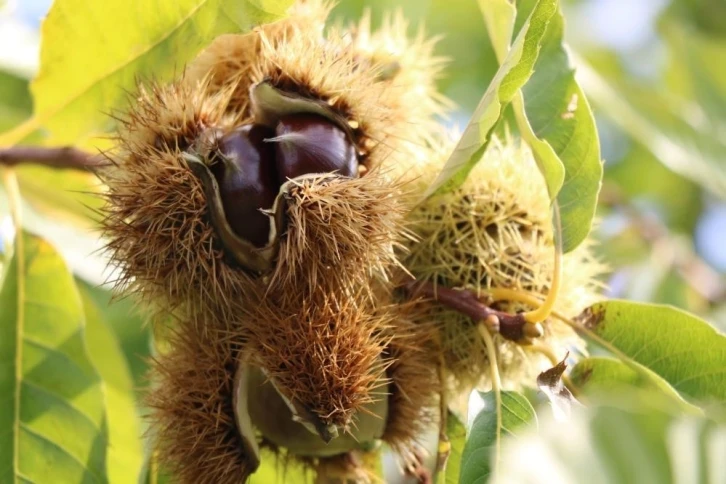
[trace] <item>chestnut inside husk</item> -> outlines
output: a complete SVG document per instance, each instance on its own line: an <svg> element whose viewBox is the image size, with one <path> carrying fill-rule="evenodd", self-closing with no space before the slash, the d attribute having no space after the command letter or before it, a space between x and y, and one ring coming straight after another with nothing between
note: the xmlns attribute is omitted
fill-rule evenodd
<svg viewBox="0 0 726 484"><path fill-rule="evenodd" d="M335 173L345 177L357 176L358 162L355 147L346 133L332 122L321 115L302 113L288 115L280 117L275 130L259 124L251 124L238 127L219 138L209 168L217 181L225 218L235 234L259 248L266 246L271 238L271 217L262 211L271 209L282 184L289 180L305 175L319 173Z"/></svg>

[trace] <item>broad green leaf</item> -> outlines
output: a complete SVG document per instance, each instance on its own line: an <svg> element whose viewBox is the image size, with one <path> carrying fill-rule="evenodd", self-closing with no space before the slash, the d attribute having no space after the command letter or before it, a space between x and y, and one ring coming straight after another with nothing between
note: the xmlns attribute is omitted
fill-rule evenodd
<svg viewBox="0 0 726 484"><path fill-rule="evenodd" d="M108 448L106 465L109 483L121 483L139 482L144 458L142 439L142 427L135 403L134 383L126 360L114 333L93 301L88 290L81 288L81 294L85 310L86 322L86 337L89 356L101 378L105 397L108 437Z"/></svg>
<svg viewBox="0 0 726 484"><path fill-rule="evenodd" d="M588 393L614 391L628 386L648 388L651 384L642 374L620 361L609 357L590 357L579 361L573 368L570 374L571 381L577 386L579 390L584 390Z"/></svg>
<svg viewBox="0 0 726 484"><path fill-rule="evenodd" d="M579 361L573 368L570 374L571 381L584 395L596 396L625 390L629 388L640 388L660 392L675 401L683 401L676 390L665 380L647 368L634 362L627 363L608 357L590 357ZM684 410L692 412L696 409L683 402Z"/></svg>
<svg viewBox="0 0 726 484"><path fill-rule="evenodd" d="M460 484L475 484L487 482L493 473L494 467L493 456L495 452L497 429L497 421L495 397L493 392L481 393L485 406L477 416L474 421L462 455L460 480ZM536 424L537 420L534 409L525 397L515 392L502 392L501 432L503 437L518 436L528 424Z"/></svg>
<svg viewBox="0 0 726 484"><path fill-rule="evenodd" d="M106 451L108 443L108 422L105 415L104 397L101 379L92 364L87 350L83 303L73 280L63 261L49 244L33 236L22 234L17 237L14 256L8 268L0 296L0 435L0 482L47 482L52 475L52 482L106 482Z"/></svg>
<svg viewBox="0 0 726 484"><path fill-rule="evenodd" d="M570 252L588 235L594 215L603 172L598 135L591 110L583 93L574 78L574 70L563 40L564 26L563 16L559 8L550 20L531 76L522 88L522 92L513 99L514 110L520 132L531 149L543 175L551 197L557 199L561 216L563 252ZM514 6L505 0L479 1L493 42L497 47L498 58L502 59L510 40L506 35L507 25L514 25L516 13ZM518 2L518 8L526 12L533 8L534 0Z"/></svg>
<svg viewBox="0 0 726 484"><path fill-rule="evenodd" d="M547 484L555 482L559 484L662 483L726 483L726 468L723 457L726 446L726 426L701 416L685 416L672 409L655 394L647 392L619 394L594 407L578 409L567 423L546 418L541 424L538 433L531 432L507 443L504 449L501 470L492 482L497 483Z"/></svg>
<svg viewBox="0 0 726 484"><path fill-rule="evenodd" d="M32 103L29 92L28 81L14 74L0 70L0 130L7 130L27 117L32 113Z"/></svg>
<svg viewBox="0 0 726 484"><path fill-rule="evenodd" d="M246 32L257 24L279 19L292 0L109 0L101 2L89 2L85 0L56 0L43 23L40 68L31 88L35 104L34 118L0 138L0 145L12 145L42 126L52 133L51 141L56 144L83 141L107 128L110 123L109 113L123 105L128 92L135 90L136 80L153 78L164 81L181 72L185 64L202 48L217 36L226 33Z"/></svg>
<svg viewBox="0 0 726 484"><path fill-rule="evenodd" d="M516 120L522 135L532 149L539 167L545 179L549 194L553 198L561 188L565 175L564 166L548 143L541 141L535 136L529 123L524 114L523 103L521 93L517 93L512 101ZM518 11L514 4L506 0L480 0L479 2L490 39L494 47L499 63L504 60L509 50L511 38L516 27L522 28L516 25ZM524 18L530 14L532 5L528 5L530 8Z"/></svg>
<svg viewBox="0 0 726 484"><path fill-rule="evenodd" d="M531 74L540 49L540 45L550 20L556 11L557 0L539 0L520 32L482 98L460 140L441 172L426 192L426 197L438 192L450 191L463 183L471 170L481 159L491 139L491 135L502 115L504 107L509 103Z"/></svg>
<svg viewBox="0 0 726 484"><path fill-rule="evenodd" d="M559 8L549 24L533 74L522 89L524 111L527 123L520 123L520 130L524 126L523 132L534 135L535 139L525 136L532 149L549 187L555 187L560 181L560 173L552 157L553 153L564 168L564 180L559 191L549 191L552 196L556 195L561 217L563 252L568 252L577 247L588 235L595 212L603 171L600 155L600 143L592 112L586 97L574 77L575 71L563 40L564 19Z"/></svg>
<svg viewBox="0 0 726 484"><path fill-rule="evenodd" d="M614 300L593 305L585 314L584 324L598 336L628 357L656 373L681 393L689 397L700 400L714 399L720 402L726 401L726 337L704 321L690 314L673 307Z"/></svg>
<svg viewBox="0 0 726 484"><path fill-rule="evenodd" d="M463 451L466 443L466 427L454 413L449 412L447 416L446 429L446 435L448 439L449 453L444 470L437 475L436 482L440 484L458 484L460 477Z"/></svg>
<svg viewBox="0 0 726 484"><path fill-rule="evenodd" d="M133 378L133 384L136 389L142 389L149 382L146 373L149 366L149 360L152 355L152 332L151 327L145 320L133 297L127 296L122 298L112 299L112 293L102 287L93 286L81 280L77 280L83 294L89 296L103 316L104 321L111 327L120 345Z"/></svg>

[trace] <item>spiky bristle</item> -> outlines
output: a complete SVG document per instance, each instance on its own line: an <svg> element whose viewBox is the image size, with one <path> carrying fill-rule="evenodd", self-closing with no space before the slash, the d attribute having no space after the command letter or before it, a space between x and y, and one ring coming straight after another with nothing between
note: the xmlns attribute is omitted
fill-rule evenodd
<svg viewBox="0 0 726 484"><path fill-rule="evenodd" d="M323 27L333 4L325 0L307 0L295 2L289 11L289 15L279 21L259 26L252 33L243 35L235 34L227 34L219 36L208 46L188 66L185 73L186 80L192 84L208 77L210 92L224 91L232 82L236 83L230 102L230 110L239 113L246 113L249 106L249 89L252 83L251 71L261 55L263 34L270 42L276 44L291 35L300 34L322 40Z"/></svg>
<svg viewBox="0 0 726 484"><path fill-rule="evenodd" d="M403 224L404 208L402 187L382 174L372 172L361 178L349 179L331 175L321 175L293 181L287 196L287 233L281 244L279 259L270 286L281 286L307 292L331 290L346 293L353 289L370 288L374 281L387 280L390 271L398 265L395 249L401 249L405 233Z"/></svg>
<svg viewBox="0 0 726 484"><path fill-rule="evenodd" d="M322 422L344 428L348 427L354 414L373 400L383 398L378 389L387 367L381 356L388 340L379 333L389 324L388 319L372 312L354 296L342 298L335 294L317 293L313 299L306 298L294 299L287 295L277 299L269 295L255 307L248 308L249 320L259 322L246 327L250 340L255 342L249 349L248 357L251 363L265 369L266 373L285 394L286 398L303 403L309 411L314 412Z"/></svg>
<svg viewBox="0 0 726 484"><path fill-rule="evenodd" d="M439 380L438 363L432 355L441 354L437 342L437 327L429 321L424 322L423 306L410 302L388 307L395 315L387 332L391 337L386 353L391 362L387 374L391 380L391 394L389 398L389 413L383 440L405 461L415 448L420 438L436 419L437 406L442 384Z"/></svg>
<svg viewBox="0 0 726 484"><path fill-rule="evenodd" d="M183 325L171 335L171 351L157 358L153 367L154 382L146 401L150 410L150 431L155 441L159 463L174 474L176 483L238 484L244 481L253 470L235 422L233 390L239 343L216 334L206 338L193 331L191 325Z"/></svg>
<svg viewBox="0 0 726 484"><path fill-rule="evenodd" d="M426 39L421 31L413 41L406 37L407 26L401 15L387 21L380 32L371 33L366 23L350 29L332 28L323 38L320 26L330 10L329 4L315 1L296 9L287 20L258 29L251 34L219 37L188 68L186 76L190 82L210 76L212 90L226 89L231 82L235 84L230 109L250 116L249 87L265 79L282 91L325 102L348 121L364 164L369 167L377 166L391 158L404 160L426 143L432 133L439 129L434 117L448 110L448 102L436 92L435 81L443 62L432 54L433 41ZM317 19L319 23L312 29L301 16L303 11Z"/></svg>
<svg viewBox="0 0 726 484"><path fill-rule="evenodd" d="M436 84L449 60L433 53L439 38L427 36L423 26L420 26L413 36L409 36L410 26L400 9L393 13L387 14L377 30L371 29L371 11L366 12L358 23L347 28L352 34L352 48L356 50L359 58L365 59L379 71L379 82L388 83L389 103L395 103L395 111L406 112L407 120L415 122L422 128L433 119L451 110L454 104L439 92ZM421 130L424 136L440 130L439 126L433 125ZM421 140L428 142L422 135Z"/></svg>
<svg viewBox="0 0 726 484"><path fill-rule="evenodd" d="M554 253L550 206L546 188L532 155L527 148L510 140L501 141L494 139L484 158L470 174L466 182L457 190L428 199L410 214L411 227L420 240L411 245L405 265L418 279L449 288L466 288L482 295L491 288L515 289L542 296L547 294L553 272ZM430 318L439 322L446 364L463 386L488 383L488 361L484 345L477 332L476 323L462 314L432 304ZM586 242L572 252L564 255L562 284L555 308L563 313L572 316L598 299L599 285L595 279L604 269L591 255L591 242ZM505 385L516 386L533 379L549 362L543 358L524 351L522 347L497 335L499 367ZM544 323L545 335L540 341L554 350L555 354L564 356L566 349L582 348L582 343L569 327L550 319ZM417 169L421 176L419 183L429 183L442 167L439 161ZM494 308L512 313L531 308L517 302L504 300L492 304Z"/></svg>
<svg viewBox="0 0 726 484"><path fill-rule="evenodd" d="M251 470L235 421L233 390L236 368L241 360L260 367L286 397L299 402L322 421L350 432L357 412L364 412L372 401L389 402L384 439L402 454L408 453L419 431L427 424L439 387L435 368L427 358L431 350L430 325L413 323L405 306L391 306L391 271L404 271L397 258L405 252L405 189L377 166L392 166L420 155L438 127L433 120L446 104L433 87L441 62L431 56L431 43L420 35L409 43L402 18L388 23L382 33L372 34L363 23L354 34L338 28L323 36L322 27L331 7L326 1L299 2L288 19L261 27L249 35L220 36L187 70L183 79L169 85L144 88L119 129L117 149L108 156L114 164L101 174L108 185L105 227L111 261L121 268L120 289L137 293L164 316L173 313L179 320L170 333L169 352L161 355L152 370L157 380L148 401L161 461L183 482L240 482ZM322 175L294 180L284 195L284 226L275 267L270 272L252 275L231 262L212 225L202 184L187 166L184 156L196 153L217 134L251 121L249 87L263 78L285 91L324 102L347 121L362 160L361 178Z"/></svg>
<svg viewBox="0 0 726 484"><path fill-rule="evenodd" d="M193 87L178 82L164 86L154 86L141 92L137 103L126 116L118 133L118 148L109 156L113 164L100 174L108 187L103 225L111 262L121 268L121 278L115 282L120 290L138 293L143 301L163 314L182 306L188 319L200 315L206 318L234 321L233 303L228 295L243 293L254 281L228 264L222 247L208 219L208 205L200 181L189 169L182 156L183 151L206 137L206 130L236 123L233 119L226 118L225 109L228 94L209 95L204 85Z"/></svg>

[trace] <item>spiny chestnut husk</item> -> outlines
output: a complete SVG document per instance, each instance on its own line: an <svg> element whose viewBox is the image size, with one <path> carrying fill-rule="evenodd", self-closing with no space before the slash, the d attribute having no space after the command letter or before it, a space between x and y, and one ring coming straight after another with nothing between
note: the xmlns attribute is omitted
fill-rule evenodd
<svg viewBox="0 0 726 484"><path fill-rule="evenodd" d="M489 149L462 186L449 193L433 196L414 208L408 216L417 240L408 245L409 253L404 258L404 264L414 277L438 287L470 290L494 309L511 314L534 309L516 301L487 299L487 291L499 289L522 291L543 299L548 293L554 270L554 244L549 198L541 175L529 149L518 141L493 139ZM486 347L477 329L478 321L432 301L425 319L438 325L444 361L454 381L449 383L458 391L467 391L476 386L488 387L490 373ZM555 309L568 317L573 317L598 299L601 286L596 279L605 269L591 254L592 241L588 240L562 258L562 278ZM498 366L505 387L534 386L536 374L552 365L543 355L495 333ZM549 316L543 323L544 335L535 341L563 357L568 350L583 350L583 343L571 328ZM417 166L409 166L409 172L423 192L440 171L450 148L442 145L441 155Z"/></svg>
<svg viewBox="0 0 726 484"><path fill-rule="evenodd" d="M426 346L426 341L433 341L433 326L417 326L410 319L413 305L356 305L353 299L337 303L332 296L316 303L304 303L301 308L285 308L285 298L262 298L260 305L245 314L243 325L250 332L213 329L201 335L190 325L180 325L173 332L169 351L158 358L155 367L155 389L146 401L152 409L152 430L157 437L159 458L182 483L239 483L254 471L259 463L259 450L261 446L286 449L286 458L299 458L315 468L350 452L374 448L382 440L403 454L410 452L411 443L432 420L431 410L437 401L430 389L438 387L436 370L429 362L433 346ZM343 375L347 378L330 378L330 373ZM266 325L260 325L256 317L264 318Z"/></svg>
<svg viewBox="0 0 726 484"><path fill-rule="evenodd" d="M329 7L313 0L296 5L288 19L261 27L249 35L223 36L206 49L179 81L143 88L119 127L112 165L102 174L108 185L105 226L111 258L121 269L120 290L138 293L162 320L174 320L167 332L169 352L159 355L152 377L156 382L149 396L160 459L181 482L238 482L257 467L256 445L282 446L282 453L293 458L301 451L260 422L260 407L250 407L249 377L264 375L291 413L275 417L292 426L292 413L323 451L304 459L326 460L337 435L356 434L356 424L385 402L383 423L364 439L382 440L407 457L435 402L440 383L430 359L433 326L414 316L413 305L392 305L393 273L401 269L398 258L405 236L406 189L381 166L413 155L435 129L434 116L442 110L441 100L432 94L436 63L429 55L430 43L405 44L408 53L387 52L384 41L366 44L363 26L353 33L336 29L323 36L320 27ZM337 452L346 453L356 439L343 439ZM320 129L332 142L318 146ZM247 401L249 421L238 418ZM421 54L417 62L410 58L412 50Z"/></svg>

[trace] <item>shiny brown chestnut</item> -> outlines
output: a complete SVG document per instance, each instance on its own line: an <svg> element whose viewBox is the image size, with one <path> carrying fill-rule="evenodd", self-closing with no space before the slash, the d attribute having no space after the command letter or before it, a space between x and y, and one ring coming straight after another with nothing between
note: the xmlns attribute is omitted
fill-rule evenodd
<svg viewBox="0 0 726 484"><path fill-rule="evenodd" d="M343 130L325 117L313 114L295 114L281 117L275 129L275 137L269 141L275 141L275 155L278 179L281 184L292 178L307 174L334 172L339 175L349 177L357 176L358 169L358 162L354 145Z"/></svg>
<svg viewBox="0 0 726 484"><path fill-rule="evenodd" d="M244 125L224 135L218 142L218 150L215 162L209 167L219 185L219 191L226 219L232 229L237 235L258 247L267 245L270 232L270 218L259 210L272 208L279 186L275 170L274 147L264 139L274 137L274 132L268 128L258 125Z"/></svg>

